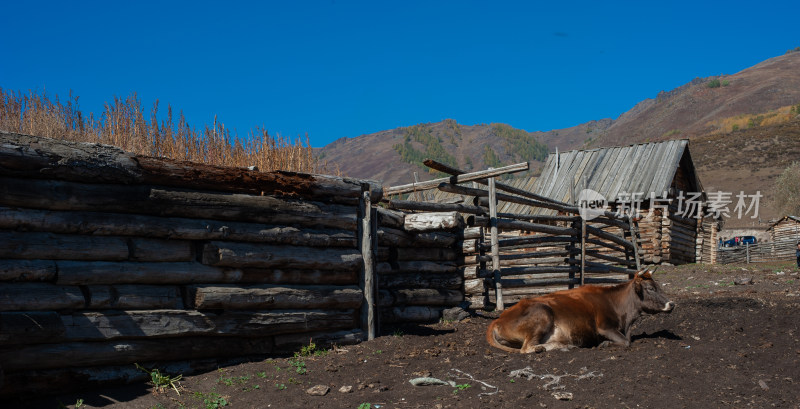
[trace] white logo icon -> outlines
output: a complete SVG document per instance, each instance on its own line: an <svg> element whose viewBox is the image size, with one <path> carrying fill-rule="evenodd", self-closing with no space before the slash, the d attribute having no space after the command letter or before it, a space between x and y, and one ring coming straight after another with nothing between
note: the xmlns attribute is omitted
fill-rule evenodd
<svg viewBox="0 0 800 409"><path fill-rule="evenodd" d="M578 196L578 204L580 216L585 220L591 220L597 217L602 216L607 209L607 200L603 195L591 189L583 189Z"/></svg>

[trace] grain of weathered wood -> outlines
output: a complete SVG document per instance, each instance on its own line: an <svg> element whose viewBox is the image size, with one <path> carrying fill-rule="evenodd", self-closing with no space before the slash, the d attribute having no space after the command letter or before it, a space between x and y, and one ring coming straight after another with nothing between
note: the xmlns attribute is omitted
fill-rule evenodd
<svg viewBox="0 0 800 409"><path fill-rule="evenodd" d="M58 271L58 284L65 285L122 284L179 284L221 282L238 282L242 280L243 274L241 270L216 268L193 262L179 263L97 262L63 261L57 261Z"/></svg>
<svg viewBox="0 0 800 409"><path fill-rule="evenodd" d="M130 254L130 260L134 261L151 262L187 262L193 260L192 247L192 242L184 240L174 240L143 238L129 238L128 243Z"/></svg>
<svg viewBox="0 0 800 409"><path fill-rule="evenodd" d="M227 311L218 313L180 310L157 310L155 311L130 311L84 312L63 315L60 319L62 338L54 341L73 341L106 340L120 338L127 338L131 339L147 337L151 338L206 335L213 336L261 336L312 331L334 331L353 328L356 324L354 310L329 311L317 310L244 311Z"/></svg>
<svg viewBox="0 0 800 409"><path fill-rule="evenodd" d="M191 307L199 310L208 309L224 309L228 310L237 309L247 310L264 309L293 309L297 308L308 309L333 308L338 309L351 309L360 308L362 301L362 294L357 286L293 286L259 285L242 286L209 284L187 286L187 297Z"/></svg>
<svg viewBox="0 0 800 409"><path fill-rule="evenodd" d="M377 232L378 236L378 244L381 246L404 247L451 247L459 238L458 232L436 232L410 233L402 230L386 227L379 227Z"/></svg>
<svg viewBox="0 0 800 409"><path fill-rule="evenodd" d="M485 209L479 206L472 206L458 203L446 204L442 203L424 202L405 200L390 200L387 205L390 209L435 212L445 212L454 211L463 213L480 214L486 214Z"/></svg>
<svg viewBox="0 0 800 409"><path fill-rule="evenodd" d="M379 275L379 288L385 289L396 288L430 288L453 289L459 289L463 281L463 275L458 272L453 273L443 273L439 274L417 273L391 274Z"/></svg>
<svg viewBox="0 0 800 409"><path fill-rule="evenodd" d="M79 287L73 286L59 286L47 283L4 283L0 285L0 311L40 311L70 309L80 309L85 307L85 298Z"/></svg>
<svg viewBox="0 0 800 409"><path fill-rule="evenodd" d="M458 270L457 265L453 262L416 261L401 261L394 263L387 263L389 262L378 263L376 267L377 274L386 274L409 273L416 272L428 274L433 274L454 272Z"/></svg>
<svg viewBox="0 0 800 409"><path fill-rule="evenodd" d="M87 286L84 294L87 298L88 304L87 308L94 309L180 309L184 307L179 287L175 286L135 285L126 285L97 285Z"/></svg>
<svg viewBox="0 0 800 409"><path fill-rule="evenodd" d="M352 271L358 270L362 265L362 257L358 249L330 248L314 248L290 246L214 241L205 245L203 251L203 263L213 266L244 268L245 267L309 269Z"/></svg>
<svg viewBox="0 0 800 409"><path fill-rule="evenodd" d="M0 206L0 229L33 231L68 234L79 234L105 236L133 236L191 240L226 240L322 247L355 247L355 236L352 231L329 229L313 229L240 222L152 216L120 213L106 213L86 211L55 211L4 207Z"/></svg>
<svg viewBox="0 0 800 409"><path fill-rule="evenodd" d="M84 260L126 260L129 256L128 243L126 239L118 237L99 237L32 232L0 231L0 254L0 258L15 259L32 259L48 260L61 259Z"/></svg>
<svg viewBox="0 0 800 409"><path fill-rule="evenodd" d="M349 206L270 196L260 196L202 191L187 191L176 188L162 188L145 185L127 185L93 184L48 180L20 179L0 177L0 205L55 210L87 211L146 214L159 216L240 221L281 225L296 225L314 228L327 228L355 230L355 206Z"/></svg>
<svg viewBox="0 0 800 409"><path fill-rule="evenodd" d="M432 212L407 214L404 223L404 229L409 232L445 231L459 229L465 225L463 218L459 212L451 211L449 212Z"/></svg>
<svg viewBox="0 0 800 409"><path fill-rule="evenodd" d="M0 259L0 281L37 282L55 282L57 269L54 261L50 260L16 260Z"/></svg>
<svg viewBox="0 0 800 409"><path fill-rule="evenodd" d="M383 289L379 291L378 301L378 305L382 307L397 306L408 306L412 305L423 306L454 306L459 304L463 299L463 293L457 290L422 288L416 288L412 289Z"/></svg>
<svg viewBox="0 0 800 409"><path fill-rule="evenodd" d="M22 311L18 312L4 312L0 313L0 346L57 342L63 338L65 331L61 320L61 316L55 311Z"/></svg>

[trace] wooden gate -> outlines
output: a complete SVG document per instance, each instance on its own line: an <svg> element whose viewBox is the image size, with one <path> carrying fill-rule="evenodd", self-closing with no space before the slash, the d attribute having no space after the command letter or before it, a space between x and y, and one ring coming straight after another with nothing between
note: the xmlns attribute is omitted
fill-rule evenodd
<svg viewBox="0 0 800 409"><path fill-rule="evenodd" d="M580 216L580 209L575 205L557 201L496 181L495 178L504 174L528 170L528 162L478 172L466 173L431 160L425 160L425 165L454 176L435 180L394 187L386 190L388 196L435 188L439 190L472 198L471 203L428 203L404 200L388 200L388 206L395 209L437 211L457 211L468 214L467 225L482 227L483 233L472 255L462 259L466 294L473 307L495 307L501 311L509 304L529 296L586 284L606 284L623 282L631 278L640 267L636 222L626 215L605 212L588 221ZM522 211L514 213L498 212L498 205L504 202L514 203L530 209L541 208L556 210L556 215L537 215ZM463 186L468 182L485 185L487 189Z"/></svg>

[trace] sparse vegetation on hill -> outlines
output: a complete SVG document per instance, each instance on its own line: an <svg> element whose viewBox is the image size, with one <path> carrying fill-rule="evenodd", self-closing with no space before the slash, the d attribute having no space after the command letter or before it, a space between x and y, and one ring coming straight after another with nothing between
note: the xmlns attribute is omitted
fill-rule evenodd
<svg viewBox="0 0 800 409"><path fill-rule="evenodd" d="M541 161L547 158L548 150L546 145L538 141L523 130L514 128L506 124L495 123L491 125L494 134L505 141L506 147L509 152L513 152L515 156L524 161L536 160Z"/></svg>
<svg viewBox="0 0 800 409"><path fill-rule="evenodd" d="M52 100L44 91L40 94L32 91L26 94L0 89L0 130L81 142L89 142L113 145L136 154L205 163L215 165L240 167L257 166L261 171L282 170L316 173L324 173L327 167L314 155L308 139L294 141L278 136L269 135L266 129L258 127L252 129L247 138L240 137L215 118L213 124L206 124L198 128L189 125L181 111L175 119L172 107L168 105L166 118L158 120L159 105L157 100L148 114L135 94L125 98L114 97L113 101L105 104L104 111L98 115L92 113L84 114L78 106L79 97L70 93L64 103L57 94Z"/></svg>
<svg viewBox="0 0 800 409"><path fill-rule="evenodd" d="M397 151L403 161L410 164L419 165L426 159L432 159L453 167L457 167L457 162L454 156L447 152L441 143L441 139L432 133L430 127L426 124L418 124L405 129L404 143L394 145L393 149ZM411 141L421 143L425 148L424 152L414 148ZM427 169L431 173L438 173L432 169Z"/></svg>

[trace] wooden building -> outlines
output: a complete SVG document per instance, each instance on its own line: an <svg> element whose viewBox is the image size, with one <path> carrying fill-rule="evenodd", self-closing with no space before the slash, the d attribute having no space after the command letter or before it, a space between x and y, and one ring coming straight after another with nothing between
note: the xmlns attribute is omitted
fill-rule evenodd
<svg viewBox="0 0 800 409"><path fill-rule="evenodd" d="M638 214L638 234L643 256L642 261L648 263L668 262L675 264L699 262L714 263L717 246L717 234L721 227L721 218L712 216L708 217L706 203L708 199L696 172L689 150L689 140L679 140L586 150L577 150L551 154L547 159L540 176L533 185L533 193L577 205L583 189L590 189L600 194L606 201L607 209L613 211L627 211L632 214ZM554 210L538 209L543 214L555 214Z"/></svg>
<svg viewBox="0 0 800 409"><path fill-rule="evenodd" d="M796 241L800 240L800 217L796 216L785 216L771 225L767 230L770 236L770 240L773 242L782 241L789 239L793 239Z"/></svg>

